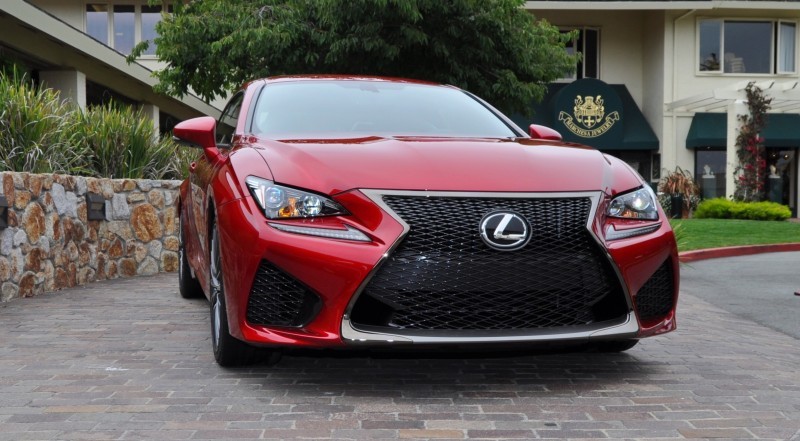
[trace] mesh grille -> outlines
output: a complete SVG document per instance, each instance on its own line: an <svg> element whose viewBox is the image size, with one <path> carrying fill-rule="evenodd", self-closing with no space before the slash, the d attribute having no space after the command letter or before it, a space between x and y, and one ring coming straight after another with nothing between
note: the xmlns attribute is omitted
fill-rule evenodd
<svg viewBox="0 0 800 441"><path fill-rule="evenodd" d="M671 311L673 304L673 300L674 283L672 262L668 259L653 275L638 292L635 301L639 317L643 320L662 317Z"/></svg>
<svg viewBox="0 0 800 441"><path fill-rule="evenodd" d="M590 198L487 198L384 196L383 200L411 227L408 235L373 277L353 308L353 322L361 325L424 330L508 330L546 328L588 324L621 316L628 310L615 275L586 228L591 209ZM479 224L484 215L497 210L511 210L524 216L531 225L533 237L525 247L516 251L498 251L490 248L480 239Z"/></svg>
<svg viewBox="0 0 800 441"><path fill-rule="evenodd" d="M246 317L249 323L270 326L301 326L309 321L316 312L319 301L318 296L308 290L295 279L277 268L266 261L262 261L255 276L248 302Z"/></svg>

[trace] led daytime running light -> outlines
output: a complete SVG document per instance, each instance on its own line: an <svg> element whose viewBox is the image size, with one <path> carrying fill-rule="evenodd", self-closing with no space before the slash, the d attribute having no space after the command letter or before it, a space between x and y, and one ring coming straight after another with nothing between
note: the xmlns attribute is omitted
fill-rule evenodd
<svg viewBox="0 0 800 441"><path fill-rule="evenodd" d="M348 240L362 242L370 242L370 238L360 231L345 224L345 230L337 229L319 228L280 224L273 223L269 223L269 225L277 229L285 232L335 239Z"/></svg>

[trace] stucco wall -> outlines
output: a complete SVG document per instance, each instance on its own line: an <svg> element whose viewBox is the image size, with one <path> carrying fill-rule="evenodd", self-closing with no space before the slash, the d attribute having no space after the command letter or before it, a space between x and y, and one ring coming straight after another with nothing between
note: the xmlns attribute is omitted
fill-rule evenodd
<svg viewBox="0 0 800 441"><path fill-rule="evenodd" d="M8 228L0 231L0 303L19 297L26 297L100 280L177 271L178 261L177 205L179 181L102 179L57 175L48 175L6 172L0 174L0 194L4 195L9 205ZM101 194L105 201L105 220L87 220L86 192Z"/></svg>

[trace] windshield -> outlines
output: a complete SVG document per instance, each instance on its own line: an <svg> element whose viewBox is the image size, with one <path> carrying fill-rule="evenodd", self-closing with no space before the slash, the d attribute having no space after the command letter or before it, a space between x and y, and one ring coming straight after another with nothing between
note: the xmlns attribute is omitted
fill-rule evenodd
<svg viewBox="0 0 800 441"><path fill-rule="evenodd" d="M361 80L325 81L301 81L271 84L265 87L258 99L253 119L253 132L275 139L328 138L348 138L372 136L417 136L501 138L521 136L471 95L454 88L418 84Z"/></svg>

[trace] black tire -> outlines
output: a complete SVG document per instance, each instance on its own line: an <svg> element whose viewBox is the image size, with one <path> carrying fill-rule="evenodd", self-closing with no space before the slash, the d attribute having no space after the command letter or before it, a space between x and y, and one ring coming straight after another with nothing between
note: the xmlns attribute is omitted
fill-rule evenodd
<svg viewBox="0 0 800 441"><path fill-rule="evenodd" d="M246 365L261 361L266 361L272 364L276 363L280 356L279 352L256 348L241 341L230 335L224 291L224 279L218 229L215 222L212 227L210 258L210 280L211 300L210 315L212 348L216 362L222 367L234 367Z"/></svg>
<svg viewBox="0 0 800 441"><path fill-rule="evenodd" d="M613 353L626 351L632 348L640 341L636 339L622 339L620 340L613 340L601 341L590 343L590 348L596 352Z"/></svg>
<svg viewBox="0 0 800 441"><path fill-rule="evenodd" d="M182 214L179 219L179 261L178 268L179 292L182 298L187 299L191 299L205 297L202 288L198 280L192 275L185 249L184 228L183 229L184 219Z"/></svg>

